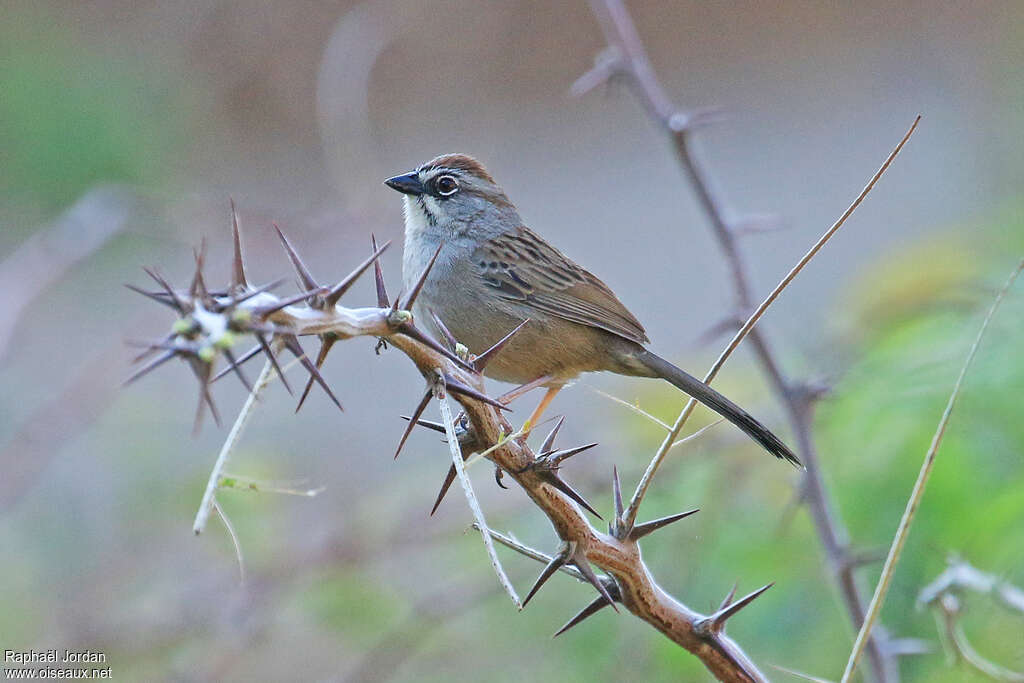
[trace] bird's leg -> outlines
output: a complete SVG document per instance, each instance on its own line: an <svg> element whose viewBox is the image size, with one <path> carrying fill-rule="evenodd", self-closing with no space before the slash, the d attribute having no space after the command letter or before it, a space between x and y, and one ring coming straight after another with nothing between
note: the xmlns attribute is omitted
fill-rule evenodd
<svg viewBox="0 0 1024 683"><path fill-rule="evenodd" d="M498 397L497 400L506 405L516 399L528 392L551 381L553 377L549 375L544 375L536 379L515 388Z"/></svg>
<svg viewBox="0 0 1024 683"><path fill-rule="evenodd" d="M537 424L540 418L550 403L561 389L562 385L549 386L546 392L540 403L533 412L530 417L524 425L522 430L527 436L533 426Z"/></svg>

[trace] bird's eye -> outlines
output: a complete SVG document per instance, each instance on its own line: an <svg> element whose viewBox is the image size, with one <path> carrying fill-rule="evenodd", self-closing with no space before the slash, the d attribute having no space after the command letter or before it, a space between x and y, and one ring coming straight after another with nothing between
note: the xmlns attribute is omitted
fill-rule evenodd
<svg viewBox="0 0 1024 683"><path fill-rule="evenodd" d="M435 186L439 194L446 197L454 194L459 188L457 181L452 175L441 175L435 182Z"/></svg>

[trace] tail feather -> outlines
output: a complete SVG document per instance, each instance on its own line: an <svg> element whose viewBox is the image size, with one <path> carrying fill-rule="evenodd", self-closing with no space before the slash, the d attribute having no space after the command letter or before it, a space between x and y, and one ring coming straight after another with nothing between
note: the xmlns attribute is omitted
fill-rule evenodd
<svg viewBox="0 0 1024 683"><path fill-rule="evenodd" d="M651 352L646 350L636 356L637 360L655 376L664 379L724 417L756 441L770 453L795 465L802 468L802 464L796 456L783 442L756 419L740 407L705 383Z"/></svg>

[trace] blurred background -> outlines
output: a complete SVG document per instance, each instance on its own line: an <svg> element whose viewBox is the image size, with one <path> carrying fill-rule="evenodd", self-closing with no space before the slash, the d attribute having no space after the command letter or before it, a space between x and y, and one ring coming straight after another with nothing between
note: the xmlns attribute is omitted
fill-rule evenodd
<svg viewBox="0 0 1024 683"><path fill-rule="evenodd" d="M657 351L700 375L725 343L703 335L733 304L725 264L663 135L624 88L611 85L574 100L567 90L605 43L586 3L476 3L469 0L274 3L233 0L30 2L5 2L0 32L0 543L0 649L90 648L105 652L116 680L706 680L699 662L636 619L606 611L554 641L549 636L591 599L592 590L560 575L520 614L500 591L458 490L428 517L449 457L434 433L415 433L397 463L390 457L423 384L410 362L393 350L374 356L372 339L340 344L324 370L347 410L341 415L317 389L299 415L281 386L272 385L233 458L228 472L263 482L324 489L316 498L228 491L218 497L238 530L248 578L242 587L232 543L217 519L197 538L190 525L225 430L210 424L190 438L195 382L178 364L121 391L133 352L124 340L160 337L172 322L167 311L126 290L121 283L147 284L140 265L156 265L182 285L190 274L191 248L206 236L213 281L228 277L230 197L239 207L252 276L264 282L290 273L270 224L284 228L318 278L337 279L368 255L370 234L397 242L382 260L393 291L400 279L401 203L380 181L445 151L480 157L518 205L528 224L605 279L645 324ZM780 229L744 237L756 293L764 294L849 203L920 112L920 129L865 204L769 312L762 323L789 374L833 385L815 420L825 477L858 548L887 547L953 381L995 289L1024 252L1024 4L1011 2L712 3L633 0L629 5L663 83L681 108L722 105L729 118L699 135L699 152L738 219L751 214ZM663 586L695 609L712 610L736 581L742 593L774 580L776 586L730 625L730 632L771 677L786 679L772 664L836 679L854 636L805 510L792 508L798 473L766 457L736 430L721 426L667 463L640 515L647 519L698 506L703 512L644 543L645 558ZM950 551L1018 585L1024 584L1024 352L1024 295L1018 286L995 323L968 380L882 616L893 634L927 640L934 652L901 661L905 681L985 680L963 665L949 668L931 613L914 609L917 592L942 571ZM684 399L667 384L589 375L559 396L549 414L567 414L563 443L601 442L563 471L602 512L610 511L612 464L632 487L662 437L660 428L594 392L608 392L671 422ZM1024 671L1024 620L979 595L965 600L965 630L984 655L1010 668ZM557 545L549 526L518 490L500 491L482 466L473 473L490 524L550 553ZM790 440L782 414L743 347L721 375L719 387ZM512 581L525 593L541 566L500 549ZM245 398L236 381L214 389L228 423ZM370 277L346 296L351 306L373 302ZM862 569L865 586L874 585L880 565Z"/></svg>

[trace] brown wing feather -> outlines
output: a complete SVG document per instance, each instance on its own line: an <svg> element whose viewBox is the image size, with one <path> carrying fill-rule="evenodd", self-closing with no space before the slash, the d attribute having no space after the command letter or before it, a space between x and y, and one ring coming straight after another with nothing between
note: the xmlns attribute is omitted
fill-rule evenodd
<svg viewBox="0 0 1024 683"><path fill-rule="evenodd" d="M504 298L521 302L544 312L581 324L599 328L641 344L648 342L644 328L601 280L577 264L524 226L484 243L477 251L475 259L485 282L499 290Z"/></svg>

